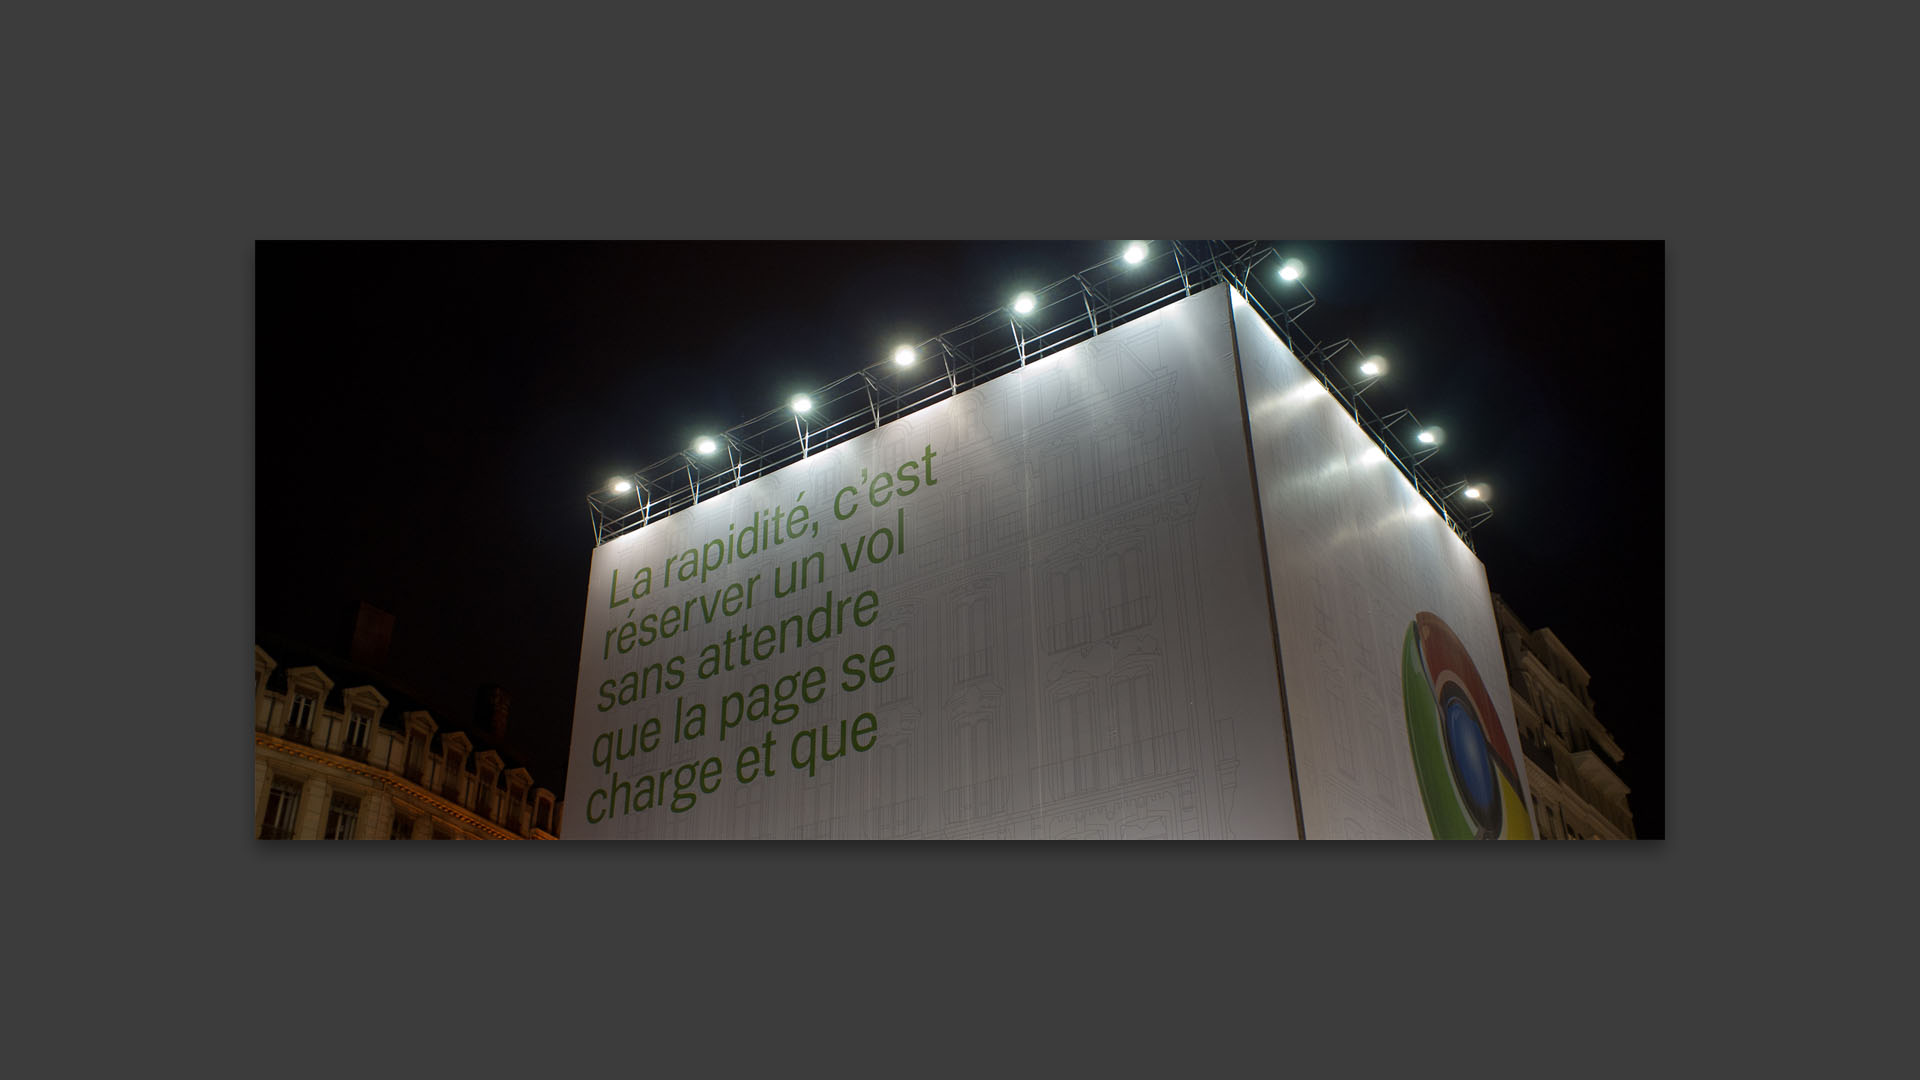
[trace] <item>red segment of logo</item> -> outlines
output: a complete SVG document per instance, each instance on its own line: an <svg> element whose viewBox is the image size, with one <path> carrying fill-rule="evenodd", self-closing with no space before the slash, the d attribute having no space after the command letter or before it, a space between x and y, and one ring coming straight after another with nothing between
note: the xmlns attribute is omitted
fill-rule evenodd
<svg viewBox="0 0 1920 1080"><path fill-rule="evenodd" d="M1514 751L1499 720L1485 686L1464 645L1447 625L1430 612L1419 612L1416 617L1422 652L1426 661L1429 675L1437 688L1449 674L1462 685L1474 705L1489 747L1510 778L1519 778Z"/></svg>

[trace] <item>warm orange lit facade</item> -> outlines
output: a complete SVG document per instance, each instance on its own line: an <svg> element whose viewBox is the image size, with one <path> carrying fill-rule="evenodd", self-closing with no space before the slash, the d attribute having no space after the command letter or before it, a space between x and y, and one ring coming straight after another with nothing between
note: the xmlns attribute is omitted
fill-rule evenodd
<svg viewBox="0 0 1920 1080"><path fill-rule="evenodd" d="M495 732L448 730L426 709L358 678L345 679L344 663L331 673L315 662L287 667L256 643L254 687L255 799L253 836L266 839L556 839L560 820L560 798L496 746Z"/></svg>
<svg viewBox="0 0 1920 1080"><path fill-rule="evenodd" d="M1525 762L1534 818L1541 839L1634 839L1632 815L1626 801L1630 789L1615 770L1625 754L1595 715L1593 698L1587 687L1590 676L1550 629L1529 629L1501 598L1495 595L1494 605Z"/></svg>

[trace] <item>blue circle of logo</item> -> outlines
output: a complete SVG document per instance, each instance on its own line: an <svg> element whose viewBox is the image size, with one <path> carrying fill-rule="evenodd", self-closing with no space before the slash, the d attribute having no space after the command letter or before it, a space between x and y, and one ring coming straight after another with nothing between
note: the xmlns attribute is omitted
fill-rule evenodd
<svg viewBox="0 0 1920 1080"><path fill-rule="evenodd" d="M1500 823L1500 789L1483 731L1471 708L1462 700L1455 698L1445 702L1444 710L1448 749L1463 800L1478 823L1485 829L1497 831Z"/></svg>

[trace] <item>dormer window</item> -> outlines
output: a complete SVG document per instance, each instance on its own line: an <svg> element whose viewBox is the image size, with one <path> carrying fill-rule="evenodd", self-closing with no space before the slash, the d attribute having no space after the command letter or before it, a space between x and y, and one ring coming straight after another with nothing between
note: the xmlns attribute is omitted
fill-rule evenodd
<svg viewBox="0 0 1920 1080"><path fill-rule="evenodd" d="M344 744L350 749L366 750L369 744L372 724L371 714L361 709L355 709L350 712Z"/></svg>
<svg viewBox="0 0 1920 1080"><path fill-rule="evenodd" d="M314 712L316 701L307 691L295 690L291 696L289 710L283 736L291 741L309 742L312 736Z"/></svg>
<svg viewBox="0 0 1920 1080"><path fill-rule="evenodd" d="M343 690L342 697L346 726L342 746L347 757L364 762L369 759L373 736L388 705L386 698L373 686L361 685Z"/></svg>

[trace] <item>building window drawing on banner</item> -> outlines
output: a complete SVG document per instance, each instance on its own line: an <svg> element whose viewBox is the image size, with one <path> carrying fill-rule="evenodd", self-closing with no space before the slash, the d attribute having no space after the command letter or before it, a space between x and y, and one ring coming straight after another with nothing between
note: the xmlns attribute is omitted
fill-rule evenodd
<svg viewBox="0 0 1920 1080"><path fill-rule="evenodd" d="M1110 681L1114 732L1118 740L1119 770L1122 779L1131 780L1171 773L1176 770L1175 736L1165 710L1159 704L1154 660L1138 656L1113 675Z"/></svg>
<svg viewBox="0 0 1920 1080"><path fill-rule="evenodd" d="M963 555L967 558L975 558L987 554L992 548L993 523L991 519L992 495L989 485L983 480L969 480L969 485L960 497L964 521L964 548Z"/></svg>
<svg viewBox="0 0 1920 1080"><path fill-rule="evenodd" d="M880 838L906 836L914 831L913 813L918 794L913 755L913 739L909 736L890 734L881 738L876 748L877 759L875 763L876 786L879 793L878 806L873 816L873 834Z"/></svg>
<svg viewBox="0 0 1920 1080"><path fill-rule="evenodd" d="M834 784L820 775L804 781L801 793L801 820L805 823L793 829L790 835L795 839L836 839L838 831L838 819L833 816L834 802Z"/></svg>
<svg viewBox="0 0 1920 1080"><path fill-rule="evenodd" d="M765 839L768 823L766 797L767 783L748 783L736 787L733 802L733 821L729 824L730 835L747 839Z"/></svg>
<svg viewBox="0 0 1920 1080"><path fill-rule="evenodd" d="M1075 562L1047 572L1048 624L1047 645L1049 652L1059 652L1085 644L1090 640L1091 628L1086 592L1086 576L1082 565Z"/></svg>
<svg viewBox="0 0 1920 1080"><path fill-rule="evenodd" d="M992 675L992 612L989 594L982 589L977 591L964 591L955 603L953 621L955 647L952 660L954 683L965 683Z"/></svg>
<svg viewBox="0 0 1920 1080"><path fill-rule="evenodd" d="M1100 483L1100 504L1103 510L1111 510L1140 498L1143 493L1142 470L1132 454L1132 441L1124 428L1116 425L1107 427L1098 437L1095 444L1096 473Z"/></svg>
<svg viewBox="0 0 1920 1080"><path fill-rule="evenodd" d="M1043 762L1040 788L1043 798L1050 799L1082 793L1101 786L1096 758L1105 742L1095 712L1095 691L1092 679L1083 677L1071 681L1065 688L1056 688L1050 702L1047 737L1042 740Z"/></svg>
<svg viewBox="0 0 1920 1080"><path fill-rule="evenodd" d="M990 814L1000 809L1004 794L1004 784L1000 776L1001 754L998 737L998 726L992 718L984 715L972 715L961 718L955 726L948 772L947 814L950 821L961 821Z"/></svg>
<svg viewBox="0 0 1920 1080"><path fill-rule="evenodd" d="M1106 632L1110 635L1141 628L1149 622L1149 595L1147 585L1149 559L1147 553L1138 546L1129 546L1120 551L1105 555L1107 608L1105 613Z"/></svg>
<svg viewBox="0 0 1920 1080"><path fill-rule="evenodd" d="M1079 448L1068 442L1050 447L1043 458L1042 475L1043 504L1046 509L1043 528L1051 530L1065 527L1080 521L1086 512L1084 482L1082 474Z"/></svg>

